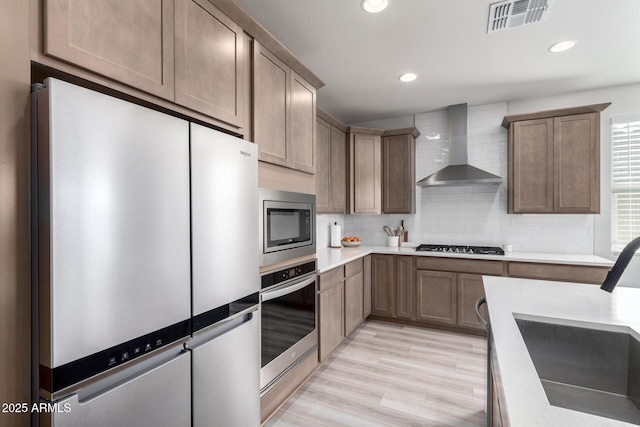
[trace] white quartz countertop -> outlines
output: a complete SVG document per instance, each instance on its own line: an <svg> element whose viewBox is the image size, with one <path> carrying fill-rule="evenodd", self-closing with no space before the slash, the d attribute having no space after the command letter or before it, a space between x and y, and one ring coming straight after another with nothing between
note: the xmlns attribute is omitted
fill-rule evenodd
<svg viewBox="0 0 640 427"><path fill-rule="evenodd" d="M640 338L640 289L618 287L610 294L593 285L498 277L483 276L484 284L494 340L493 354L500 373L510 425L519 427L534 426L626 426L631 424L558 407L549 404L514 317L606 330L630 333Z"/></svg>
<svg viewBox="0 0 640 427"><path fill-rule="evenodd" d="M354 260L372 253L381 254L409 255L439 257L459 258L525 262L580 265L609 267L613 265L613 261L595 255L548 253L520 252L512 252L501 255L460 254L452 253L426 252L416 252L414 248L410 247L394 248L386 246L361 246L353 248L318 248L316 251L318 271L322 273Z"/></svg>

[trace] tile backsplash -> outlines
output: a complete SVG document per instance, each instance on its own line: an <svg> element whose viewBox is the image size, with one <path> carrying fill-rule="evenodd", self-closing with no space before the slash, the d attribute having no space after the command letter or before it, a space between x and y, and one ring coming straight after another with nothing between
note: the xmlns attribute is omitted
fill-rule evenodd
<svg viewBox="0 0 640 427"><path fill-rule="evenodd" d="M386 235L383 230L383 226L397 227L403 219L411 241L418 243L436 243L482 245L494 245L511 244L514 251L594 254L594 215L523 215L507 214L507 131L500 125L507 112L507 102L468 107L468 163L502 177L502 185L416 188L416 215L317 215L318 247L329 246L329 225L335 221L343 224L343 235L357 235L363 239L363 244L376 245L386 245ZM448 134L447 111L443 110L415 115L415 125L421 133L416 142L416 181L448 165Z"/></svg>

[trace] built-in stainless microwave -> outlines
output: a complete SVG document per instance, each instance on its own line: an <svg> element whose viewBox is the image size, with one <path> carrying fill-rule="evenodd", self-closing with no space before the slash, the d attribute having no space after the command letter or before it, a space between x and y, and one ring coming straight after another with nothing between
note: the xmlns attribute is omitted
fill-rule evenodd
<svg viewBox="0 0 640 427"><path fill-rule="evenodd" d="M315 223L315 195L260 188L260 207L261 211L260 232L260 265L264 266L278 263L309 255L315 254L316 250Z"/></svg>

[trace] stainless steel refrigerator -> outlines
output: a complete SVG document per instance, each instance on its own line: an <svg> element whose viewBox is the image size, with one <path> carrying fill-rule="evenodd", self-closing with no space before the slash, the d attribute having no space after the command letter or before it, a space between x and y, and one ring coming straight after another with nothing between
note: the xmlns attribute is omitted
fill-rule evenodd
<svg viewBox="0 0 640 427"><path fill-rule="evenodd" d="M241 255L223 236L229 226L237 230L257 228L257 156L252 143L143 107L55 79L48 79L33 95L33 206L34 398L46 403L40 413L34 413L34 424L61 426L109 426L116 425L159 426L218 425L216 420L237 419L244 425L259 425L259 338L257 326L258 252L257 230L252 236L240 234L246 249ZM212 213L243 212L249 205L255 213L226 218L220 225ZM218 169L249 179L219 181ZM245 389L232 382L229 373L241 371ZM243 404L243 412L234 413Z"/></svg>
<svg viewBox="0 0 640 427"><path fill-rule="evenodd" d="M196 124L191 123L191 173L193 293L192 297L193 317L193 339L186 344L192 352L193 389L193 426L258 426L260 422L259 379L260 357L259 275L258 230L259 224L257 150L256 145Z"/></svg>

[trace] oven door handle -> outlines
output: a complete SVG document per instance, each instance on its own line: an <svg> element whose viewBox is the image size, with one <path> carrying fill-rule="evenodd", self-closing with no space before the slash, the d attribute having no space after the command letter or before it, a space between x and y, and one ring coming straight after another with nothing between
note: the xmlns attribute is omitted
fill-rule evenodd
<svg viewBox="0 0 640 427"><path fill-rule="evenodd" d="M285 286L277 289L262 293L261 298L262 303L297 291L311 284L317 280L317 276L314 274L313 276L299 283Z"/></svg>

